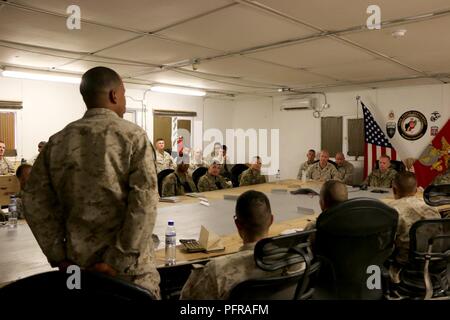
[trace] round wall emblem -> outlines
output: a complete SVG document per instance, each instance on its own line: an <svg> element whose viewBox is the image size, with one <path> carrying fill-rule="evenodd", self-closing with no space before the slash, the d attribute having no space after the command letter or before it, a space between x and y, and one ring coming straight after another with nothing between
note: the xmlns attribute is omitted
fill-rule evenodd
<svg viewBox="0 0 450 320"><path fill-rule="evenodd" d="M411 140L417 140L424 136L427 130L427 120L425 116L421 112L415 111L406 111L399 119L397 125L398 130L400 134L404 139Z"/></svg>

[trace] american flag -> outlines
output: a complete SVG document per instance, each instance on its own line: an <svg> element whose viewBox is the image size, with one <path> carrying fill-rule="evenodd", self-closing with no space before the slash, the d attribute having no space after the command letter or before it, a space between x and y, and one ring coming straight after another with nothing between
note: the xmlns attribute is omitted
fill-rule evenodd
<svg viewBox="0 0 450 320"><path fill-rule="evenodd" d="M393 160L397 160L397 154L395 150L373 117L371 113L367 107L361 102L362 108L363 108L364 118L365 143L364 154L364 178L370 173L375 166L376 160L378 160L381 155L387 155Z"/></svg>

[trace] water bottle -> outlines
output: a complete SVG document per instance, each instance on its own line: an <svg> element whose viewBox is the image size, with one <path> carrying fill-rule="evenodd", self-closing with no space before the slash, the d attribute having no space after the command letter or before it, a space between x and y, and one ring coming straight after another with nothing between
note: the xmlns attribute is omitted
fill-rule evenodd
<svg viewBox="0 0 450 320"><path fill-rule="evenodd" d="M280 170L279 168L275 177L276 179L276 184L280 184L281 174L280 175Z"/></svg>
<svg viewBox="0 0 450 320"><path fill-rule="evenodd" d="M175 265L176 261L176 232L173 220L169 220L165 235L165 264L171 266L171 265Z"/></svg>
<svg viewBox="0 0 450 320"><path fill-rule="evenodd" d="M307 174L306 176L307 170L302 170L302 182L305 183L307 182Z"/></svg>
<svg viewBox="0 0 450 320"><path fill-rule="evenodd" d="M8 206L8 224L10 228L17 228L17 217L18 219L17 212L17 200L15 195L11 195L10 198L10 202Z"/></svg>

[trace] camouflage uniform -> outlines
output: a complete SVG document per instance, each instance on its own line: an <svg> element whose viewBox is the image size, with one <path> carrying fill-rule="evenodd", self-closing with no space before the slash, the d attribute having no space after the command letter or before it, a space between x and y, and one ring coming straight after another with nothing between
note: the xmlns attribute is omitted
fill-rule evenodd
<svg viewBox="0 0 450 320"><path fill-rule="evenodd" d="M23 199L23 190L20 190L16 195L16 209L17 215L19 219L23 219L25 218L24 214L23 205L22 197Z"/></svg>
<svg viewBox="0 0 450 320"><path fill-rule="evenodd" d="M350 163L348 161L344 161L343 165L341 166L338 165L337 167L338 173L338 178L348 185L352 185L353 183L353 174L354 166Z"/></svg>
<svg viewBox="0 0 450 320"><path fill-rule="evenodd" d="M120 118L110 110L102 108L94 108L86 111L84 117L71 123L61 131L52 136L34 166L24 191L23 202L26 219L41 248L52 266L56 267L62 260L69 260L84 268L100 262L105 262L118 272L118 277L134 281L150 290L158 298L160 278L155 266L152 235L157 213L156 208L158 202L157 183L155 168L155 152L144 130L138 126Z"/></svg>
<svg viewBox="0 0 450 320"><path fill-rule="evenodd" d="M397 171L391 168L388 168L386 172L382 173L379 169L374 169L371 173L365 180L363 184L366 184L373 187L378 187L391 188L392 186L392 182L394 179L397 173Z"/></svg>
<svg viewBox="0 0 450 320"><path fill-rule="evenodd" d="M437 185L450 184L450 170L449 168L446 172L441 174L436 177L435 178L432 183L433 185Z"/></svg>
<svg viewBox="0 0 450 320"><path fill-rule="evenodd" d="M333 164L329 163L328 162L324 169L320 167L320 162L317 162L309 167L308 172L307 170L306 176L309 180L310 179L321 181L324 181L334 179L339 179L339 175L337 170L335 166Z"/></svg>
<svg viewBox="0 0 450 320"><path fill-rule="evenodd" d="M14 167L7 159L3 157L0 161L0 175L4 175L13 174L15 173Z"/></svg>
<svg viewBox="0 0 450 320"><path fill-rule="evenodd" d="M187 192L197 192L197 189L191 177L187 174L183 175L176 172L174 172L165 177L162 183L162 195L163 197L184 195ZM191 190L186 191L184 186L187 182Z"/></svg>
<svg viewBox="0 0 450 320"><path fill-rule="evenodd" d="M198 184L198 188L199 192L204 192L217 190L231 188L231 187L222 176L213 176L208 173L207 173L199 179Z"/></svg>
<svg viewBox="0 0 450 320"><path fill-rule="evenodd" d="M298 172L297 179L300 180L302 179L302 172L305 172L305 175L309 167L313 164L314 164L314 161L310 162L311 161L304 161L306 162L302 163L300 167Z"/></svg>
<svg viewBox="0 0 450 320"><path fill-rule="evenodd" d="M165 151L162 152L164 153L161 153L157 151L156 154L156 161L157 173L165 169L174 169L176 168L175 163L173 159L169 153Z"/></svg>
<svg viewBox="0 0 450 320"><path fill-rule="evenodd" d="M258 184L266 183L266 177L262 175L261 175L260 171L254 170L251 168L249 168L242 173L240 178L240 182L239 186L244 186Z"/></svg>
<svg viewBox="0 0 450 320"><path fill-rule="evenodd" d="M205 265L192 271L182 290L180 298L186 300L223 300L228 299L231 289L237 284L249 279L265 278L289 274L300 271L304 268L304 264L296 265L292 268L279 270L271 272L265 271L255 265L254 256L254 247L256 243L249 243L241 247L239 252L232 254L215 258Z"/></svg>
<svg viewBox="0 0 450 320"><path fill-rule="evenodd" d="M399 217L396 240L396 246L398 253L395 260L401 264L406 263L408 259L409 245L410 238L409 237L409 232L413 224L419 220L428 219L441 219L438 209L427 205L424 200L415 196L410 196L394 200L388 204L398 211Z"/></svg>

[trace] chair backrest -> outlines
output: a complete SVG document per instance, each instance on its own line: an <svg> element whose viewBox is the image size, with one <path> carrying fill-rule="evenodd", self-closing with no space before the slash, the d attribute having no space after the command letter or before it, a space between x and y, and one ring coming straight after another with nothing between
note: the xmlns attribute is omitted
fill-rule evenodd
<svg viewBox="0 0 450 320"><path fill-rule="evenodd" d="M391 169L392 168L398 172L403 172L407 169L406 168L403 162L401 161L396 160L392 160L390 161L391 165ZM379 169L379 160L376 160L375 167L375 169Z"/></svg>
<svg viewBox="0 0 450 320"><path fill-rule="evenodd" d="M400 282L398 286L398 291L404 295L415 298L426 298L428 299L447 291L449 287L449 282L447 273L447 269L450 261L450 218L445 219L428 219L420 220L414 223L409 231L410 241L409 256L408 263L401 269L400 278Z"/></svg>
<svg viewBox="0 0 450 320"><path fill-rule="evenodd" d="M428 246L433 243L431 254L435 253L439 254L450 250L450 218L443 219L426 219L415 222L412 226L409 233L410 237L410 247L409 256L410 262L421 260L423 261L426 254L428 254ZM449 238L441 237L443 236L447 236Z"/></svg>
<svg viewBox="0 0 450 320"><path fill-rule="evenodd" d="M450 204L450 184L445 184L443 185L429 185L424 191L423 196L424 200L428 205L433 206L438 206L448 204Z"/></svg>
<svg viewBox="0 0 450 320"><path fill-rule="evenodd" d="M250 279L237 284L232 290L230 294L230 300L255 300L260 299L279 300L304 299L312 296L312 290L309 286L309 280L311 275L318 271L319 267L319 263L312 263L313 258L310 246L309 238L316 230L310 230L291 234L262 239L256 245L254 251L254 257L256 265L261 269L267 271L276 271L291 266L295 271L298 267L299 271L288 275L281 275L278 273L272 277L267 277L259 279Z"/></svg>
<svg viewBox="0 0 450 320"><path fill-rule="evenodd" d="M193 181L196 187L198 184L198 182L201 177L207 173L208 169L209 168L203 167L198 167L197 170L196 168L192 174Z"/></svg>
<svg viewBox="0 0 450 320"><path fill-rule="evenodd" d="M161 171L157 174L158 186L158 192L161 197L162 195L162 183L165 177L170 174L174 172L174 170L172 169L165 169Z"/></svg>
<svg viewBox="0 0 450 320"><path fill-rule="evenodd" d="M3 303L5 298L9 301L26 301L29 299L35 300L58 301L58 303L65 302L73 307L74 300L78 302L88 302L97 300L113 302L144 302L153 300L155 297L146 289L129 282L107 276L103 274L95 273L82 270L80 274L81 289L68 289L67 282L72 283L71 279L67 279L72 275L57 271L52 271L39 274L24 278L9 284L0 289L0 299Z"/></svg>
<svg viewBox="0 0 450 320"><path fill-rule="evenodd" d="M383 264L393 251L398 219L398 212L379 200L367 198L354 198L325 211L318 217L316 225L317 229L315 247L315 253L322 262L321 274L318 280L322 297L336 299L378 299L382 297L383 293L382 289L369 289L367 283L369 266L378 266L381 271Z"/></svg>
<svg viewBox="0 0 450 320"><path fill-rule="evenodd" d="M247 170L249 167L245 164L235 164L231 169L231 180L234 188L239 186L239 177L243 171Z"/></svg>

